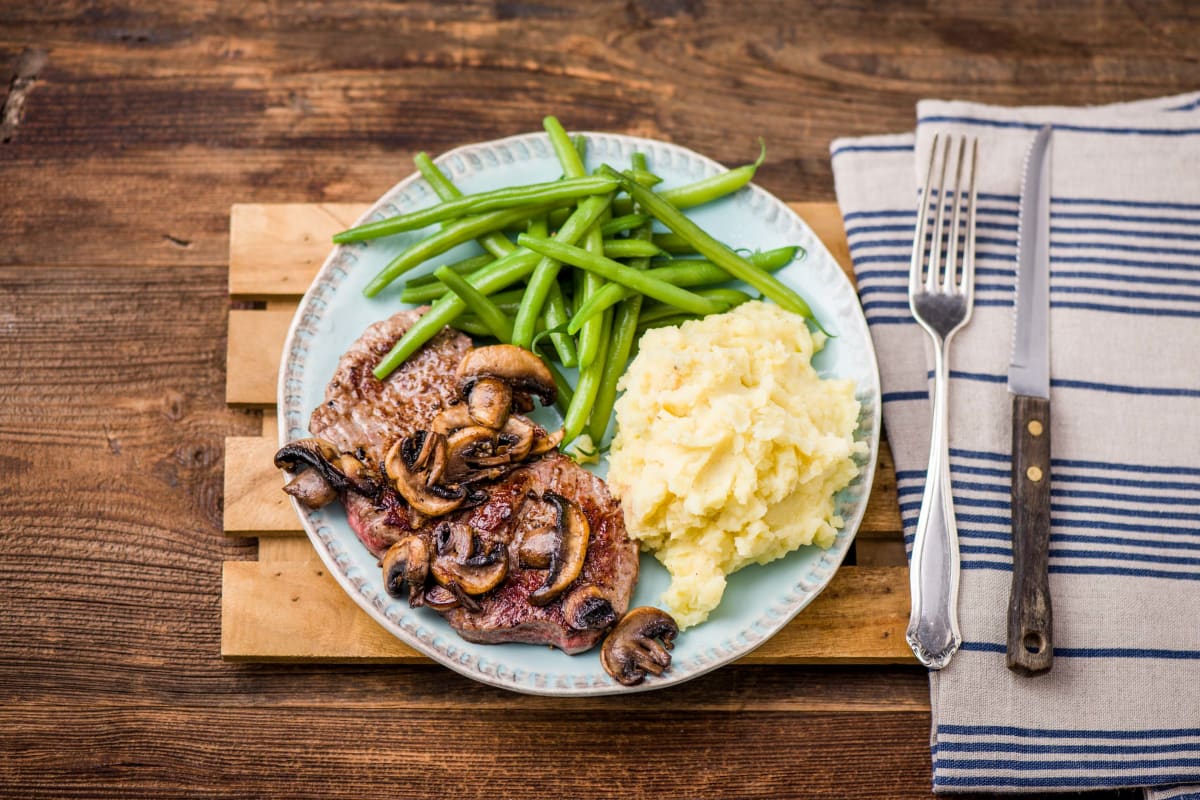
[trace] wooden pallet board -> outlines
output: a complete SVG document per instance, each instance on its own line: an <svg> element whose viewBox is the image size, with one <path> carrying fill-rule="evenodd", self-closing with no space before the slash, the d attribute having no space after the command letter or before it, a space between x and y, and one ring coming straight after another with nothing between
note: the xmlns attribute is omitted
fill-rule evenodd
<svg viewBox="0 0 1200 800"><path fill-rule="evenodd" d="M238 204L231 209L229 292L232 301L252 301L261 308L232 308L229 321L226 398L231 406L263 409L262 436L226 438L224 530L227 535L259 537L258 562L225 562L222 587L222 656L230 660L261 661L421 663L426 659L383 630L342 591L315 553L281 487L283 478L270 462L277 445L275 400L278 366L286 333L299 299L328 254L330 235L354 222L368 207L364 204ZM908 585L893 465L886 441L882 446L872 494L856 541L857 565L843 567L815 602L768 642L742 660L752 664L877 663L916 663L903 637L908 615ZM839 212L833 203L793 203L794 207L828 246L843 267L849 270L848 252Z"/></svg>

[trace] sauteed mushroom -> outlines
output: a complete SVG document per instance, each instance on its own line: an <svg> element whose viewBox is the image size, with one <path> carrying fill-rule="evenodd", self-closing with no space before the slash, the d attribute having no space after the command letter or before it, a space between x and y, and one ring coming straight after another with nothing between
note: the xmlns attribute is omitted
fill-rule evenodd
<svg viewBox="0 0 1200 800"><path fill-rule="evenodd" d="M555 545L551 553L546 577L542 585L530 594L529 601L538 606L546 605L561 594L580 574L585 560L590 530L587 518L577 504L553 492L546 492L542 499L550 503L556 508Z"/></svg>
<svg viewBox="0 0 1200 800"><path fill-rule="evenodd" d="M338 491L320 474L314 469L308 469L294 476L284 487L284 491L295 498L304 506L311 509L318 509L330 503L338 497Z"/></svg>
<svg viewBox="0 0 1200 800"><path fill-rule="evenodd" d="M438 551L432 563L432 575L437 582L452 591L458 591L466 595L481 595L495 588L507 576L508 568L507 552L502 543L497 543L489 550L476 554L477 542L469 527L457 523L443 525L436 534Z"/></svg>
<svg viewBox="0 0 1200 800"><path fill-rule="evenodd" d="M552 556L558 546L559 536L555 526L548 526L539 529L528 531L523 535L518 552L520 561L523 566L536 569L545 569L549 567Z"/></svg>
<svg viewBox="0 0 1200 800"><path fill-rule="evenodd" d="M601 648L601 662L606 672L623 685L630 686L640 684L648 674L661 675L671 664L670 651L673 647L673 641L678 632L678 627L673 619L665 612L657 608L647 606L630 610L606 638Z"/></svg>
<svg viewBox="0 0 1200 800"><path fill-rule="evenodd" d="M582 585L571 591L564 600L563 611L567 624L577 630L601 630L610 626L617 621L616 613L610 601L596 585L588 583Z"/></svg>
<svg viewBox="0 0 1200 800"><path fill-rule="evenodd" d="M504 381L516 392L526 392L538 396L544 406L552 404L557 396L557 390L548 367L537 355L530 351L514 345L502 344L470 350L460 364L457 373L461 393L469 397L473 386L482 378L495 378Z"/></svg>
<svg viewBox="0 0 1200 800"><path fill-rule="evenodd" d="M471 387L468 396L468 412L474 422L491 429L497 430L505 426L512 409L513 394L511 386L503 380L490 377L479 378Z"/></svg>
<svg viewBox="0 0 1200 800"><path fill-rule="evenodd" d="M413 447L404 445L409 439L396 442L389 451L385 459L385 469L394 482L396 489L415 510L428 516L439 516L450 512L461 506L466 497L466 491L460 486L444 486L438 483L427 483L428 472L416 472L405 457L405 451L412 451Z"/></svg>
<svg viewBox="0 0 1200 800"><path fill-rule="evenodd" d="M428 576L430 563L429 547L421 537L413 535L401 539L391 546L385 554L382 565L385 590L394 597L402 597L404 585L408 584L408 596L410 605L419 605L419 596Z"/></svg>
<svg viewBox="0 0 1200 800"><path fill-rule="evenodd" d="M309 508L318 508L334 500L338 492L353 490L369 496L375 496L380 488L373 473L351 454L341 454L330 444L315 438L309 438L288 443L275 453L274 463L277 468L300 472L283 489Z"/></svg>

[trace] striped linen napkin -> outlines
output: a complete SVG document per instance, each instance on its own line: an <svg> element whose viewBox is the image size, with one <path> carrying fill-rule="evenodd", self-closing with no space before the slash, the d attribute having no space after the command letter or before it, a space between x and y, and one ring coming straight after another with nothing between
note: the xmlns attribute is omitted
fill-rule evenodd
<svg viewBox="0 0 1200 800"><path fill-rule="evenodd" d="M836 185L860 292L880 362L886 430L894 456L906 541L911 548L924 483L930 427L932 348L908 312L907 281L918 186L937 131L979 136L979 201L975 313L950 350L951 467L962 562L959 608L964 644L946 669L931 673L933 784L935 792L1017 792L1145 787L1149 798L1200 797L1200 93L1158 100L1091 108L1002 108L957 102L920 102L916 134L837 140L831 146ZM1012 331L1018 206L1023 159L1037 128L1053 124L1051 235L1052 530L1050 564L1055 653L1051 672L1024 678L1005 667L1007 611L1011 577L1011 401L1006 385Z"/></svg>

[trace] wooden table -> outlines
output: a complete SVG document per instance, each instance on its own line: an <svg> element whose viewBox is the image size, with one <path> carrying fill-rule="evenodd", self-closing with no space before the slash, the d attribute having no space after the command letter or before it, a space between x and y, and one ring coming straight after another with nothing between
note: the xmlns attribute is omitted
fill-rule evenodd
<svg viewBox="0 0 1200 800"><path fill-rule="evenodd" d="M1196 89L1200 14L1187 3L1014 7L1008 2L941 4L936 13L903 5L638 0L622 3L301 3L277 5L145 2L139 8L65 1L48 10L9 1L0 10L0 86L7 87L0 124L0 793L19 797L314 796L916 797L929 793L928 698L923 671L909 666L734 666L666 692L572 701L525 697L489 689L435 666L239 664L220 659L221 563L257 558L256 541L222 535L224 439L259 434L262 412L225 405L228 215L234 202L357 202L374 198L408 170L411 154L533 129L551 111L573 128L614 130L673 140L731 164L746 159L762 134L770 151L758 183L788 199L832 200L828 145L832 137L909 128L920 96L960 97L999 103L1097 103Z"/></svg>

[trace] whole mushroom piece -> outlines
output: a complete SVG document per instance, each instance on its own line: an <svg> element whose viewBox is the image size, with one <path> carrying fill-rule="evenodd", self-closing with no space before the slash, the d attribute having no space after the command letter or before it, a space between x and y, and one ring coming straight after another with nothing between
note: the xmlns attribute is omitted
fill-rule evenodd
<svg viewBox="0 0 1200 800"><path fill-rule="evenodd" d="M334 446L317 438L309 438L290 442L275 452L274 461L275 467L296 473L284 487L284 491L309 508L319 508L333 501L340 492L351 490L369 496L376 496L381 487L376 475L351 454L338 452Z"/></svg>
<svg viewBox="0 0 1200 800"><path fill-rule="evenodd" d="M606 638L601 648L601 662L606 672L623 685L632 686L640 684L648 674L660 675L670 667L673 642L678 633L678 627L673 618L665 612L655 607L643 606L629 611Z"/></svg>
<svg viewBox="0 0 1200 800"><path fill-rule="evenodd" d="M404 585L408 585L408 596L410 605L418 605L429 572L430 558L429 548L423 538L413 535L399 540L388 549L384 556L382 566L385 590L391 595L398 598L403 596Z"/></svg>
<svg viewBox="0 0 1200 800"><path fill-rule="evenodd" d="M552 404L557 397L557 389L549 369L539 356L529 350L510 344L500 344L470 350L460 363L457 373L460 390L469 402L475 385L485 379L496 379L508 385L513 392L524 392L537 396L545 406Z"/></svg>

